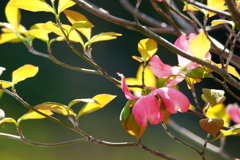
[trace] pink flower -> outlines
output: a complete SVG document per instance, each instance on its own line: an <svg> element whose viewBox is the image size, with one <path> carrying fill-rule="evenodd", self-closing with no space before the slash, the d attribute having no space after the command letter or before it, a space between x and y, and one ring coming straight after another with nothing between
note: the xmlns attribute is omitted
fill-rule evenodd
<svg viewBox="0 0 240 160"><path fill-rule="evenodd" d="M195 68L199 66L199 65L179 55L177 55L179 66L171 66L163 63L160 58L156 55L152 57L148 64L150 69L157 77L162 78L167 78L174 75L179 75L174 78L174 79L169 81L168 86L172 86L177 84L181 82L184 78L186 73L190 70ZM187 54L192 55L192 54L189 48L190 43L196 36L194 33L190 33L187 38L185 35L181 35L175 42L174 45L180 49L186 52ZM211 55L209 52L206 56L206 58L211 59Z"/></svg>
<svg viewBox="0 0 240 160"><path fill-rule="evenodd" d="M236 124L240 124L240 108L238 104L236 103L232 104L228 104L226 110L226 111L230 116L233 122L238 123Z"/></svg>
<svg viewBox="0 0 240 160"><path fill-rule="evenodd" d="M133 99L138 99L134 105L132 111L132 113L136 121L139 125L143 127L147 126L147 122L148 122L155 125L161 122L163 118L164 114L164 112L160 112L160 109L161 103L165 106L166 110L171 113L175 113L178 111L182 112L186 112L189 109L190 103L187 97L182 93L181 92L170 87L165 87L157 89L149 87L145 87L150 93L146 95L139 97L134 96L130 91L127 86L124 75L119 73L118 74L121 78L122 81L121 86L126 98L130 100ZM160 99L157 98L159 95Z"/></svg>

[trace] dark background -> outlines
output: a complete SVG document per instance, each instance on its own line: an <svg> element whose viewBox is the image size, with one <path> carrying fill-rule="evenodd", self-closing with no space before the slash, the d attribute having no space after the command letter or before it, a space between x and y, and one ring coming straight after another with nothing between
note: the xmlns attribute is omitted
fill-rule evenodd
<svg viewBox="0 0 240 160"><path fill-rule="evenodd" d="M10 80L12 71L25 64L31 64L39 67L39 72L35 77L19 83L16 87L18 94L26 101L33 106L45 102L55 102L67 104L73 99L82 98L91 98L97 94L106 93L119 96L116 99L99 111L80 117L80 128L87 133L99 139L113 142L130 141L136 141L135 138L130 136L121 125L119 121L119 115L123 106L125 105L126 100L122 92L117 86L106 79L98 75L93 75L69 70L55 64L49 60L29 53L23 44L19 43L14 44L6 43L0 46L0 66L5 67L7 69L1 77L1 79ZM0 137L0 159L13 160L24 160L28 159L37 160L50 160L79 159L116 160L131 159L142 160L149 159L153 160L159 158L138 148L126 147L114 148L95 144L88 142L79 143L63 147L49 148L31 146L15 140ZM137 50L137 43L142 39L147 37L136 32L131 31L101 19L90 14L77 6L70 8L85 15L95 26L93 29L93 35L103 32L114 31L124 35L115 40L93 44L93 57L98 64L113 77L120 78L116 75L116 71L122 73L127 77L134 77L140 64L131 58L132 55L140 56ZM54 143L79 138L79 135L47 119L40 120L27 120L21 123L21 127L26 138L35 142L50 143ZM150 125L142 137L142 142L152 148L163 153L182 160L202 159L194 151L176 142L165 133L161 125ZM55 42L52 46L53 54L60 60L74 66L89 68L93 68L70 50L65 42ZM7 117L12 117L17 119L29 110L12 97L6 94L1 97L0 108L4 110ZM179 113L171 116L174 120L199 136L203 138L207 135L198 125L199 118L187 113L183 114ZM112 14L129 20L133 20L133 16L125 11L117 0L113 1L105 0L92 0L91 2L107 10ZM49 13L39 12L35 13L21 10L22 17L21 22L28 30L32 24L41 22L54 21L54 16ZM177 65L176 55L166 50L163 46L160 45L157 53L165 63L172 65ZM235 156L239 156L239 137L227 137L226 151ZM197 95L201 96L201 88L222 88L211 80L203 80L203 82L196 85ZM152 9L147 1L144 1L140 8L140 10L158 19L157 13ZM0 132L17 134L14 125L5 123L0 129ZM6 0L0 0L0 22L7 22L4 13L4 8L8 1ZM46 53L46 46L44 42L34 40L34 46L36 50ZM177 137L186 142L191 144L201 150L201 146L187 139L173 130L173 132ZM206 155L207 159L224 159L215 153L206 150ZM185 82L180 85L180 90L186 94L193 103L191 93L186 89ZM160 35L172 42L178 37L170 35ZM55 114L56 117L70 124L65 116ZM76 112L84 105L81 103L73 107ZM234 99L229 98L226 104L235 102ZM65 17L62 14L62 19L63 23L68 23ZM75 45L80 49L80 45ZM218 142L213 143L218 145ZM132 0L133 4L136 2Z"/></svg>

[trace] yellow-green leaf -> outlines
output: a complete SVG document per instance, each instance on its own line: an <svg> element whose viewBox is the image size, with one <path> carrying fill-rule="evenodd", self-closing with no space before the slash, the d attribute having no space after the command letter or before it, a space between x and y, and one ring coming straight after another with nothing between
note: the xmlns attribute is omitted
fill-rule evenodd
<svg viewBox="0 0 240 160"><path fill-rule="evenodd" d="M99 104L96 100L92 99L88 98L90 99L76 99L72 100L68 105L68 109L69 108L74 105L80 102L93 103Z"/></svg>
<svg viewBox="0 0 240 160"><path fill-rule="evenodd" d="M47 102L40 104L34 107L36 109L48 110L64 115L68 115L68 112L71 116L72 115L76 114L73 111L73 110L66 108L68 107L64 105L59 103L51 102Z"/></svg>
<svg viewBox="0 0 240 160"><path fill-rule="evenodd" d="M143 127L139 126L134 118L134 117L132 114L128 116L125 120L123 125L125 129L126 129L128 133L135 137L135 138L140 139L141 135L143 134L147 127L148 126Z"/></svg>
<svg viewBox="0 0 240 160"><path fill-rule="evenodd" d="M18 124L21 120L34 119L41 119L46 118L46 117L34 111L30 110L29 112L25 114L20 118L19 117ZM39 109L37 110L49 116L54 115L52 114L54 113L49 110L43 109Z"/></svg>
<svg viewBox="0 0 240 160"><path fill-rule="evenodd" d="M230 118L229 114L227 114L225 110L226 108L224 104L222 103L220 104L213 106L215 107L210 106L207 111L206 116L209 118L222 118L224 121L224 126L229 127L230 125Z"/></svg>
<svg viewBox="0 0 240 160"><path fill-rule="evenodd" d="M12 82L11 82L0 80L0 84L3 88L7 88L11 86L12 86Z"/></svg>
<svg viewBox="0 0 240 160"><path fill-rule="evenodd" d="M92 42L90 43L94 43L100 41L105 41L115 39L116 39L118 35L119 36L123 35L118 33L112 32L104 32L106 33L101 33L92 37L90 41Z"/></svg>
<svg viewBox="0 0 240 160"><path fill-rule="evenodd" d="M72 24L71 30L82 28L88 29L86 28L92 28L94 26L91 22L87 21L78 21L74 23L73 22L73 26Z"/></svg>
<svg viewBox="0 0 240 160"><path fill-rule="evenodd" d="M7 123L5 122L10 123L14 123L17 127L17 125L16 121L12 118L4 118L0 120L0 124Z"/></svg>
<svg viewBox="0 0 240 160"><path fill-rule="evenodd" d="M144 39L140 40L140 42L138 44L138 51L139 51L141 56L144 60L145 61L149 60L156 52L158 48L158 46L156 42L152 39L146 38L148 39Z"/></svg>
<svg viewBox="0 0 240 160"><path fill-rule="evenodd" d="M199 122L200 125L202 129L214 137L216 137L216 136L219 132L223 126L224 122L221 118L210 119L206 118L205 119L201 119Z"/></svg>
<svg viewBox="0 0 240 160"><path fill-rule="evenodd" d="M38 72L38 67L28 64L25 65L19 68L12 73L12 81L13 85L16 84L21 81L25 80L27 78L34 77Z"/></svg>
<svg viewBox="0 0 240 160"><path fill-rule="evenodd" d="M85 16L75 11L69 10L64 10L64 13L69 21L70 21L71 24L74 24L75 22L82 21L89 21ZM90 40L91 36L92 29L90 28L77 28L77 30L81 33L89 40Z"/></svg>
<svg viewBox="0 0 240 160"><path fill-rule="evenodd" d="M98 94L100 95L96 95L95 97L91 98L99 103L100 104L92 103L87 103L80 111L78 115L78 117L82 116L82 115L90 113L102 108L106 105L116 97L115 95L105 94Z"/></svg>
<svg viewBox="0 0 240 160"><path fill-rule="evenodd" d="M190 43L190 50L194 56L198 58L203 59L207 56L206 55L210 49L211 45L211 43L206 36L204 32L202 32L196 36Z"/></svg>
<svg viewBox="0 0 240 160"><path fill-rule="evenodd" d="M7 5L5 9L5 13L7 20L13 27L16 32L18 29L19 23L20 25L21 15L19 9L16 7L11 7ZM8 4L12 1L12 0L8 2Z"/></svg>
<svg viewBox="0 0 240 160"><path fill-rule="evenodd" d="M229 130L225 131L224 131L221 133L216 137L212 140L211 141L211 142L216 140L220 138L232 135L240 135L240 128L236 128L232 129Z"/></svg>
<svg viewBox="0 0 240 160"><path fill-rule="evenodd" d="M45 2L45 0L28 0L26 3L26 0L13 0L9 2L8 6L16 7L22 9L34 12L42 11L55 13L54 12L54 11L52 7L50 5Z"/></svg>
<svg viewBox="0 0 240 160"><path fill-rule="evenodd" d="M15 33L2 33L0 36L0 44L2 44L8 42L16 42L14 43L19 42L21 41Z"/></svg>
<svg viewBox="0 0 240 160"><path fill-rule="evenodd" d="M225 92L225 91L222 90L212 89L203 88L202 90L204 97L202 95L203 99L206 99L207 101L208 104L209 102L212 106L216 106L215 105L223 103L225 101L226 97L224 96Z"/></svg>
<svg viewBox="0 0 240 160"><path fill-rule="evenodd" d="M58 5L58 14L59 14L66 9L76 4L74 3L76 2L74 2L70 0L59 0Z"/></svg>

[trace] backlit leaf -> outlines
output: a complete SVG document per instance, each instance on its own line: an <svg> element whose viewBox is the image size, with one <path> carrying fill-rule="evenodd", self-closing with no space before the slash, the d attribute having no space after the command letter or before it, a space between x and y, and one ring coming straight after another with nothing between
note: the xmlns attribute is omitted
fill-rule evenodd
<svg viewBox="0 0 240 160"><path fill-rule="evenodd" d="M219 132L223 126L224 122L221 118L210 119L206 118L205 119L201 119L199 122L200 125L202 129L214 137L216 137L216 136Z"/></svg>
<svg viewBox="0 0 240 160"><path fill-rule="evenodd" d="M197 79L207 78L211 78L211 76L204 70L206 69L204 69L200 66L198 67L197 67L189 71L185 74L185 76L193 78L199 78Z"/></svg>
<svg viewBox="0 0 240 160"><path fill-rule="evenodd" d="M115 95L105 94L99 94L92 98L93 99L99 103L100 104L92 103L87 103L80 111L78 115L79 118L82 115L90 113L102 108L106 105L116 97Z"/></svg>
<svg viewBox="0 0 240 160"><path fill-rule="evenodd" d="M226 24L224 23L230 24L233 28L235 25L236 24L232 21L230 21L222 19L218 19L211 21L211 25L212 27L220 24Z"/></svg>
<svg viewBox="0 0 240 160"><path fill-rule="evenodd" d="M214 8L218 10L226 10L229 8L226 6L224 6L225 2L225 0L207 0L207 6L210 7ZM217 13L209 11L209 17L211 17L215 15Z"/></svg>
<svg viewBox="0 0 240 160"><path fill-rule="evenodd" d="M76 4L74 3L76 2L74 2L70 0L59 0L58 5L58 14L59 14L66 9Z"/></svg>
<svg viewBox="0 0 240 160"><path fill-rule="evenodd" d="M142 62L144 61L142 57L134 56L132 56L133 59L141 63Z"/></svg>
<svg viewBox="0 0 240 160"><path fill-rule="evenodd" d="M42 119L47 117L36 112L31 110L32 111L30 111L22 116L23 117L19 118L18 123L23 120L32 119ZM37 110L49 116L53 115L53 112L49 110L43 109L39 109Z"/></svg>
<svg viewBox="0 0 240 160"><path fill-rule="evenodd" d="M211 141L211 142L223 137L234 135L240 135L240 128L235 128L233 129L229 129L231 130L224 131L221 133L216 137L212 140Z"/></svg>
<svg viewBox="0 0 240 160"><path fill-rule="evenodd" d="M99 104L96 100L92 99L88 98L90 99L76 99L72 100L68 105L68 109L69 108L74 105L80 102L93 103Z"/></svg>
<svg viewBox="0 0 240 160"><path fill-rule="evenodd" d="M196 36L190 43L190 44L189 48L193 55L198 58L203 59L207 56L206 55L210 49L211 45L211 43L206 36L204 32L202 32Z"/></svg>
<svg viewBox="0 0 240 160"><path fill-rule="evenodd" d="M12 82L11 82L0 80L0 84L3 88L7 88L11 86L12 86Z"/></svg>
<svg viewBox="0 0 240 160"><path fill-rule="evenodd" d="M73 24L72 26L71 29L72 30L80 28L92 28L93 26L93 24L91 22L87 21L78 21L74 23Z"/></svg>
<svg viewBox="0 0 240 160"><path fill-rule="evenodd" d="M140 40L140 42L138 44L138 51L139 51L141 56L144 60L145 61L149 60L156 52L158 48L158 46L156 42L152 39L146 38L148 39L144 39Z"/></svg>
<svg viewBox="0 0 240 160"><path fill-rule="evenodd" d="M120 114L120 121L122 124L123 126L124 124L126 119L129 115L130 114L131 100L127 101L125 105Z"/></svg>
<svg viewBox="0 0 240 160"><path fill-rule="evenodd" d="M54 11L52 7L50 5L45 2L45 0L28 0L26 3L26 0L13 0L9 2L8 6L16 7L22 9L34 12L42 11L55 13L54 12Z"/></svg>
<svg viewBox="0 0 240 160"><path fill-rule="evenodd" d="M37 38L46 42L50 41L49 40L48 34L52 32L50 30L46 30L42 27L46 24L42 23L38 23L34 25L30 28L30 30L25 32L21 32L27 34L33 35L32 36Z"/></svg>
<svg viewBox="0 0 240 160"><path fill-rule="evenodd" d="M0 36L0 44L2 44L8 42L21 42L21 41L18 36L14 33L2 33Z"/></svg>
<svg viewBox="0 0 240 160"><path fill-rule="evenodd" d="M48 110L64 115L68 115L68 111L66 110L69 110L69 114L72 115L76 114L72 111L73 110L66 108L68 107L63 104L52 102L46 102L41 104L40 104L34 107L35 109Z"/></svg>
<svg viewBox="0 0 240 160"><path fill-rule="evenodd" d="M209 89L203 88L202 91L204 96L208 102L209 104L210 102L211 106L215 106L215 105L223 103L225 101L226 97L224 96L225 92L223 90Z"/></svg>
<svg viewBox="0 0 240 160"><path fill-rule="evenodd" d="M92 42L90 43L94 43L100 41L105 41L115 39L116 39L118 35L119 36L123 35L118 33L112 32L104 32L106 33L101 33L92 37L90 41Z"/></svg>
<svg viewBox="0 0 240 160"><path fill-rule="evenodd" d="M4 118L0 120L0 124L7 123L15 123L13 124L17 125L16 121L12 118Z"/></svg>
<svg viewBox="0 0 240 160"><path fill-rule="evenodd" d="M140 139L141 135L143 134L147 127L148 126L143 127L139 126L135 119L134 120L134 116L132 114L128 116L125 120L123 125L125 129L126 129L128 133L135 137L135 138Z"/></svg>
<svg viewBox="0 0 240 160"><path fill-rule="evenodd" d="M89 21L85 16L75 11L69 10L64 10L64 14L65 14L67 18L70 22L72 24L79 21ZM81 33L89 40L90 40L91 36L92 29L90 28L77 28L77 30Z"/></svg>
<svg viewBox="0 0 240 160"><path fill-rule="evenodd" d="M19 9L16 7L11 7L7 5L5 8L5 13L7 20L13 27L16 32L20 23L21 17L21 15ZM8 2L8 4L12 1L12 0Z"/></svg>
<svg viewBox="0 0 240 160"><path fill-rule="evenodd" d="M240 76L236 69L232 66L230 65L228 65L227 71L234 76L240 80ZM220 64L214 64L220 68L222 68L222 65Z"/></svg>
<svg viewBox="0 0 240 160"><path fill-rule="evenodd" d="M192 11L200 11L201 9L196 6L189 4L185 4L184 9L183 7L183 11L189 11L187 10Z"/></svg>
<svg viewBox="0 0 240 160"><path fill-rule="evenodd" d="M207 111L206 116L209 118L222 118L224 121L224 125L225 127L229 127L230 125L230 118L229 114L227 114L225 110L226 108L224 104L222 103L220 104L213 106L215 107L210 106Z"/></svg>
<svg viewBox="0 0 240 160"><path fill-rule="evenodd" d="M25 65L19 68L12 73L12 82L13 84L17 84L17 83L26 79L27 78L34 77L38 72L38 67L28 64Z"/></svg>

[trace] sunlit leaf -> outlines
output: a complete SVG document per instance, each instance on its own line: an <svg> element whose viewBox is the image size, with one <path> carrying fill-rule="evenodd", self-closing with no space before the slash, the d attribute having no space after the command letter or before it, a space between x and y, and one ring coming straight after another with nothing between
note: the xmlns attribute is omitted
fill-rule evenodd
<svg viewBox="0 0 240 160"><path fill-rule="evenodd" d="M36 109L48 110L64 115L68 115L68 111L70 115L74 115L75 114L72 110L67 108L68 107L64 105L59 103L51 102L47 102L40 104L34 107Z"/></svg>
<svg viewBox="0 0 240 160"><path fill-rule="evenodd" d="M225 101L226 97L223 95L226 93L222 90L210 89L203 88L202 91L204 96L207 101L207 102L211 104L211 106L215 106L215 105L223 103Z"/></svg>
<svg viewBox="0 0 240 160"><path fill-rule="evenodd" d="M144 61L142 57L134 56L132 56L133 59L141 63L142 62Z"/></svg>
<svg viewBox="0 0 240 160"><path fill-rule="evenodd" d="M5 113L0 107L0 120L4 118L5 118Z"/></svg>
<svg viewBox="0 0 240 160"><path fill-rule="evenodd" d="M232 74L234 76L240 80L240 76L236 69L232 66L230 65L229 64L227 69L228 73ZM222 65L220 64L214 64L220 68L222 68Z"/></svg>
<svg viewBox="0 0 240 160"><path fill-rule="evenodd" d="M85 16L75 11L69 10L64 10L64 14L65 14L67 18L70 22L72 24L79 21L89 21ZM90 28L77 28L77 30L81 33L89 40L90 40L91 36L92 29Z"/></svg>
<svg viewBox="0 0 240 160"><path fill-rule="evenodd" d="M7 123L14 123L16 125L17 124L15 120L12 118L4 118L0 120L0 124Z"/></svg>
<svg viewBox="0 0 240 160"><path fill-rule="evenodd" d="M8 6L8 4L12 1L14 0L11 0L7 5L5 8L5 13L7 20L13 27L16 32L20 23L21 17L21 15L19 9L16 7L12 7Z"/></svg>
<svg viewBox="0 0 240 160"><path fill-rule="evenodd" d="M28 64L25 65L19 68L12 73L12 82L13 84L17 84L17 83L26 79L27 78L34 77L38 72L38 67Z"/></svg>
<svg viewBox="0 0 240 160"><path fill-rule="evenodd" d="M204 118L206 119L201 119L199 122L200 125L202 129L214 137L216 137L216 136L219 132L223 126L224 122L223 119L219 118L212 119Z"/></svg>
<svg viewBox="0 0 240 160"><path fill-rule="evenodd" d="M19 118L18 123L23 120L32 119L42 119L47 117L36 112L31 110L32 111L30 111L22 116L23 117ZM53 112L49 110L43 109L38 109L38 111L43 113L49 116L53 115Z"/></svg>
<svg viewBox="0 0 240 160"><path fill-rule="evenodd" d="M12 86L12 82L0 80L0 84L3 88L7 88L11 86Z"/></svg>
<svg viewBox="0 0 240 160"><path fill-rule="evenodd" d="M211 25L212 27L220 24L225 24L226 23L231 25L233 29L235 27L235 23L232 21L230 21L222 19L217 19L212 21L211 20Z"/></svg>
<svg viewBox="0 0 240 160"><path fill-rule="evenodd" d="M152 39L146 38L148 39L144 39L140 40L140 42L138 44L138 51L139 51L141 56L144 60L145 61L149 60L156 52L158 48L158 46L156 42Z"/></svg>
<svg viewBox="0 0 240 160"><path fill-rule="evenodd" d="M105 41L115 39L116 39L118 35L119 36L123 35L118 33L112 32L104 32L106 33L101 33L92 37L90 41L92 42L90 43L94 43L100 41Z"/></svg>
<svg viewBox="0 0 240 160"><path fill-rule="evenodd" d="M154 75L148 67L146 67L144 73L144 81L146 86L153 87L155 88L157 83L156 77ZM126 78L126 82L127 84L142 85L142 73L143 65L140 65L137 72L136 77L137 78ZM132 91L140 91L143 89L135 87L133 87L128 88Z"/></svg>
<svg viewBox="0 0 240 160"><path fill-rule="evenodd" d="M204 32L202 32L196 36L190 43L190 44L189 48L193 55L198 58L203 59L207 56L206 55L210 49L211 45L211 43L206 36Z"/></svg>
<svg viewBox="0 0 240 160"><path fill-rule="evenodd" d="M127 101L120 114L120 121L122 124L123 126L124 124L126 119L129 115L130 114L131 100L130 100L128 101Z"/></svg>
<svg viewBox="0 0 240 160"><path fill-rule="evenodd" d="M192 11L199 11L202 9L200 8L199 8L196 6L189 4L185 4L187 5L184 5L183 11L189 11L187 10Z"/></svg>
<svg viewBox="0 0 240 160"><path fill-rule="evenodd" d="M78 117L82 116L82 115L90 113L102 108L106 105L116 97L115 95L105 94L99 94L92 98L93 99L99 103L100 104L92 103L87 103L80 111L78 115Z"/></svg>
<svg viewBox="0 0 240 160"><path fill-rule="evenodd" d="M92 99L88 98L90 99L75 99L71 101L68 105L68 109L69 108L76 104L80 102L93 103L99 104L96 100Z"/></svg>
<svg viewBox="0 0 240 160"><path fill-rule="evenodd" d="M61 25L66 35L68 35L69 40L75 42L79 42L83 45L84 45L83 41L81 37L77 31L73 30L73 32L72 30L69 36L68 34L71 28L71 26L67 25ZM50 21L46 23L45 24L43 27L44 29L49 30L62 37L64 37L64 35L61 30L57 25Z"/></svg>
<svg viewBox="0 0 240 160"><path fill-rule="evenodd" d="M229 8L226 6L224 6L225 2L225 0L207 0L207 6L210 7L214 8L218 10L226 10ZM211 17L215 15L217 13L209 11L209 17Z"/></svg>
<svg viewBox="0 0 240 160"><path fill-rule="evenodd" d="M80 28L92 28L93 26L93 24L91 22L87 21L78 21L74 23L73 24L72 26L71 29L72 30Z"/></svg>
<svg viewBox="0 0 240 160"><path fill-rule="evenodd" d="M20 40L19 37L14 33L2 33L0 36L0 44L2 44L8 42L13 42L18 43L16 42L21 42L21 38Z"/></svg>
<svg viewBox="0 0 240 160"><path fill-rule="evenodd" d="M46 30L42 27L46 24L42 23L38 23L34 25L30 28L30 30L25 32L21 32L27 34L33 35L32 36L44 41L47 41L45 42L49 41L49 39L48 34L52 32L50 30Z"/></svg>
<svg viewBox="0 0 240 160"><path fill-rule="evenodd" d="M231 130L224 131L221 133L216 137L212 140L211 141L211 142L223 137L234 135L240 135L240 128L235 128L233 129L229 129Z"/></svg>
<svg viewBox="0 0 240 160"><path fill-rule="evenodd" d="M143 134L147 127L148 126L144 127L139 126L135 120L133 115L132 114L128 116L125 120L123 125L125 129L126 129L128 133L135 137L135 138L140 139L141 135Z"/></svg>
<svg viewBox="0 0 240 160"><path fill-rule="evenodd" d="M199 78L197 79L206 78L210 78L212 77L208 74L209 73L204 70L206 69L204 69L200 66L198 67L197 67L189 71L185 74L185 76L193 78Z"/></svg>
<svg viewBox="0 0 240 160"><path fill-rule="evenodd" d="M224 121L224 126L229 127L230 125L230 118L229 114L227 114L225 110L226 108L224 104L222 103L217 105L216 105L213 107L210 106L207 111L206 116L209 118L222 118Z"/></svg>
<svg viewBox="0 0 240 160"><path fill-rule="evenodd" d="M59 14L66 9L76 4L74 3L76 2L74 2L70 0L59 0L58 5L58 14Z"/></svg>
<svg viewBox="0 0 240 160"><path fill-rule="evenodd" d="M26 0L13 0L9 2L8 6L16 7L22 9L34 12L42 11L55 13L54 12L54 11L52 7L50 5L45 2L45 0L28 0L26 3Z"/></svg>

